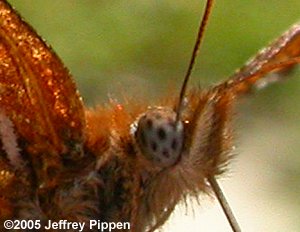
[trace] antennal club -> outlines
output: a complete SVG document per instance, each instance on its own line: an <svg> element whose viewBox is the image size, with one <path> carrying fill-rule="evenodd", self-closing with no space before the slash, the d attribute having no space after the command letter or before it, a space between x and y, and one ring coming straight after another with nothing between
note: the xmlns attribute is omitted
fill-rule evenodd
<svg viewBox="0 0 300 232"><path fill-rule="evenodd" d="M198 54L201 43L202 42L205 30L211 11L213 3L213 0L207 0L204 13L202 17L197 36L195 44L193 50L192 54L187 71L185 76L184 79L180 93L180 95L176 111L176 122L178 122L180 118L184 101L183 101L186 91L188 81L190 78L195 62L196 58Z"/></svg>

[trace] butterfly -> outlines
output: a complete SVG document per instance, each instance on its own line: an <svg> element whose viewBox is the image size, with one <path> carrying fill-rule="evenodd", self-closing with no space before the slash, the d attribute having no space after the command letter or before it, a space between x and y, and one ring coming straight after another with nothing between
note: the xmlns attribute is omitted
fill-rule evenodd
<svg viewBox="0 0 300 232"><path fill-rule="evenodd" d="M3 73L5 78L3 82L2 143L2 159L3 193L2 200L3 218L15 216L21 218L61 219L89 221L87 215L94 215L106 221L130 221L133 227L132 231L153 230L163 224L181 198L187 197L180 191L187 190L190 195L196 195L201 191L205 192L209 190L209 185L206 180L209 172L213 176L221 174L229 156L224 156L231 150L230 129L225 126L218 131L213 130L215 123L228 122L229 108L233 102L235 94L247 92L252 84L257 83L256 77L262 80L261 76L277 68L285 68L299 61L291 59L287 60L276 57L274 66L269 56L265 67L258 58L232 77L231 81L225 82L209 90L201 92L194 90L186 95L187 103L183 105L181 123L176 126L173 109L176 109L176 95L173 100L167 99L157 107L153 106L148 111L148 105L141 105L134 101L127 105L113 102L111 107L84 110L75 86L66 69L54 53L40 41L39 37L23 23L13 18L9 22L7 13L4 17L9 29L7 33L2 33L4 48L8 50L11 58L6 58L7 53L3 51ZM207 161L187 155L181 155L188 150L199 149L210 150L206 146L211 139L216 140L226 139L220 145L224 157L215 156ZM284 47L280 54L288 54L289 59L298 57L298 50L294 48L298 43L297 30L290 29L296 35L288 35L288 45L272 45L274 53L279 48ZM193 173L190 167L200 162L217 163L198 173ZM162 146L162 154L154 152L164 139L171 142L168 147ZM158 138L149 131L154 125L157 130ZM207 138L211 129L217 135ZM157 138L156 145L145 146ZM15 30L21 30L21 35L16 37ZM286 46L296 53L285 52ZM8 7L3 1L2 12ZM191 182L185 178L181 179L181 175L191 178ZM202 143L194 142L196 136ZM202 117L198 125L198 115ZM205 132L197 134L197 130ZM167 109L158 107L169 106Z"/></svg>

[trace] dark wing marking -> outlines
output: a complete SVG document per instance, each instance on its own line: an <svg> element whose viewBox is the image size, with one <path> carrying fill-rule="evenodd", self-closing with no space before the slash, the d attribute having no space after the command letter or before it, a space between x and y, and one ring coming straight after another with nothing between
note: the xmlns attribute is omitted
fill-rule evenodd
<svg viewBox="0 0 300 232"><path fill-rule="evenodd" d="M28 155L39 181L39 185L45 184L49 178L53 170L59 173L62 168L62 155L69 156L81 155L81 149L79 149L83 142L84 114L83 105L74 83L70 74L58 57L45 43L28 24L24 22L21 18L9 5L6 1L0 1L0 106L1 110L13 123L15 132L22 150Z"/></svg>

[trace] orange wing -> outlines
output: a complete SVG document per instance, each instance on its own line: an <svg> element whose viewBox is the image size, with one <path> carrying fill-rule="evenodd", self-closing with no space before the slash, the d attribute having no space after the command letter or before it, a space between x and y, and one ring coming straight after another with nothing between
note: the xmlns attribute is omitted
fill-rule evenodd
<svg viewBox="0 0 300 232"><path fill-rule="evenodd" d="M57 56L43 41L29 25L25 23L6 1L0 1L0 111L3 117L11 121L23 156L25 152L27 159L30 160L32 166L38 179L39 185L46 184L54 170L59 173L62 168L62 157L71 159L70 156L75 157L81 155L81 151L80 147L83 142L84 112L82 102L69 72ZM5 146L2 133L1 143ZM4 148L4 156L8 156L7 152Z"/></svg>
<svg viewBox="0 0 300 232"><path fill-rule="evenodd" d="M294 25L287 31L283 34L276 40L267 47L262 50L253 58L248 61L245 66L235 72L237 73L230 77L226 84L229 87L234 87L237 92L242 94L247 92L256 86L264 86L269 83L280 80L285 76L285 72L290 70L295 64L300 63L300 23ZM279 75L266 75L271 72L275 72Z"/></svg>

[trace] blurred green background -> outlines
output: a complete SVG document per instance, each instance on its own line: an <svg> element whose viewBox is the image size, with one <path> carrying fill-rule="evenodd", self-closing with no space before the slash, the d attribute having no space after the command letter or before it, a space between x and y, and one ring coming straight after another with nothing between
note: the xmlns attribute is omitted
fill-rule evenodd
<svg viewBox="0 0 300 232"><path fill-rule="evenodd" d="M143 99L162 97L172 86L177 92L185 72L196 34L204 2L195 0L162 0L158 1L118 0L103 1L89 0L83 1L67 0L63 1L53 0L10 1L20 13L56 51L73 74L77 84L86 104L90 106L107 102L109 97L120 98L125 94ZM242 99L237 111L236 118L237 153L240 154L232 165L232 169L227 178L223 180L225 190L244 231L300 231L300 142L300 72L296 71L292 77L283 83L273 85L246 99ZM216 1L202 48L192 78L191 85L208 86L225 79L260 49L294 23L300 20L300 0L276 0L260 1L256 0L240 1ZM211 213L212 220L206 219L206 210L211 210L215 207L206 202L200 209L195 210L195 216L189 212L187 217L182 211L166 226L165 231L176 231L173 227L185 229L187 225L193 227L190 231L208 230L213 231L230 231L221 212L217 207L217 213Z"/></svg>

